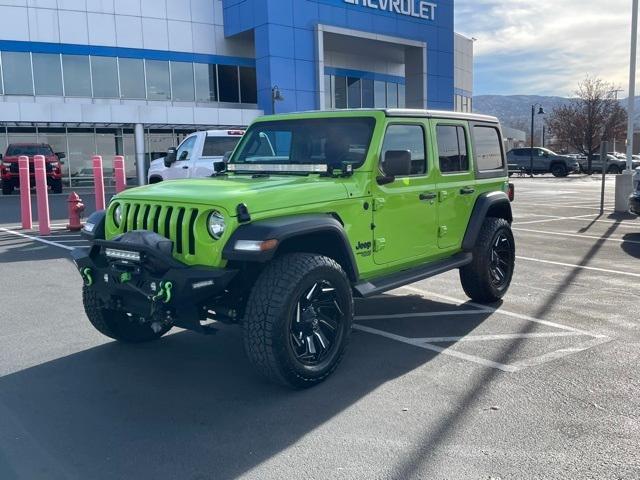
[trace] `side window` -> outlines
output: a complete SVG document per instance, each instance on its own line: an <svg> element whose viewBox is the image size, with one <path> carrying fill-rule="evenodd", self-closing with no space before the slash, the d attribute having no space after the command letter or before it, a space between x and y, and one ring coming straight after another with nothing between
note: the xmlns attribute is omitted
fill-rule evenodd
<svg viewBox="0 0 640 480"><path fill-rule="evenodd" d="M492 127L482 126L473 126L474 149L478 172L502 169L504 166L502 151L498 130Z"/></svg>
<svg viewBox="0 0 640 480"><path fill-rule="evenodd" d="M178 161L185 161L190 159L192 151L195 145L197 139L196 135L188 138L179 146L176 157Z"/></svg>
<svg viewBox="0 0 640 480"><path fill-rule="evenodd" d="M381 159L383 160L387 151L402 150L408 150L411 154L411 175L425 175L427 171L425 150L425 134L422 126L418 125L390 125L387 129L383 145ZM382 162L380 167L383 168Z"/></svg>
<svg viewBox="0 0 640 480"><path fill-rule="evenodd" d="M221 137L207 136L203 148L203 157L221 157L225 155L225 153L233 150L240 139L240 137Z"/></svg>
<svg viewBox="0 0 640 480"><path fill-rule="evenodd" d="M437 125L437 138L439 157L440 173L456 173L467 172L469 169L469 164L468 153L465 130L462 126L446 125Z"/></svg>

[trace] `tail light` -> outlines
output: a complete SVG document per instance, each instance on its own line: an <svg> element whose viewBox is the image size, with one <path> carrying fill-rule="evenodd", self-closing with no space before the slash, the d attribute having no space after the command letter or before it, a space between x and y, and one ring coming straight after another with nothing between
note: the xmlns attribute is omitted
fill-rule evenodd
<svg viewBox="0 0 640 480"><path fill-rule="evenodd" d="M508 197L511 202L513 202L515 198L515 186L513 183L509 183L508 190Z"/></svg>
<svg viewBox="0 0 640 480"><path fill-rule="evenodd" d="M230 136L240 136L244 135L245 132L242 130L230 130L226 133Z"/></svg>

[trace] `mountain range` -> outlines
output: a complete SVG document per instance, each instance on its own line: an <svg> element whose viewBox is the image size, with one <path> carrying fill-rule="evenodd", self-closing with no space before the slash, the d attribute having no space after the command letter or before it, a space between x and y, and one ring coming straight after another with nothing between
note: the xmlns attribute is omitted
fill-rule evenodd
<svg viewBox="0 0 640 480"><path fill-rule="evenodd" d="M570 98L555 96L513 95L481 95L473 97L473 112L480 113L498 117L503 125L521 130L527 131L530 129L531 113L531 106L535 104L541 104L547 115L551 113L553 109L571 102ZM635 118L636 129L640 128L640 97L635 97ZM619 101L626 108L628 100L624 99ZM540 122L539 116L535 122Z"/></svg>

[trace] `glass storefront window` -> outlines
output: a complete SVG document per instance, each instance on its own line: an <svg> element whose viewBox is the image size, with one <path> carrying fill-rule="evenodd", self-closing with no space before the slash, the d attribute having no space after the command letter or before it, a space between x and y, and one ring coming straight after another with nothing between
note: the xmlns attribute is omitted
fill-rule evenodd
<svg viewBox="0 0 640 480"><path fill-rule="evenodd" d="M171 75L173 99L174 101L193 102L195 98L193 63L177 62L171 62Z"/></svg>
<svg viewBox="0 0 640 480"><path fill-rule="evenodd" d="M56 54L52 54L32 53L33 70L36 95L43 95L62 96L63 94L60 55Z"/></svg>
<svg viewBox="0 0 640 480"><path fill-rule="evenodd" d="M341 77L335 76L335 108L340 109L347 108L347 77Z"/></svg>
<svg viewBox="0 0 640 480"><path fill-rule="evenodd" d="M91 129L86 129L86 131L69 131L68 136L69 151L67 155L72 186L93 185L92 156L96 154L95 135Z"/></svg>
<svg viewBox="0 0 640 480"><path fill-rule="evenodd" d="M74 97L92 97L89 58L88 56L72 55L62 55L65 96Z"/></svg>
<svg viewBox="0 0 640 480"><path fill-rule="evenodd" d="M145 99L146 97L144 69L143 59L118 58L120 76L121 98L128 99Z"/></svg>
<svg viewBox="0 0 640 480"><path fill-rule="evenodd" d="M375 108L386 108L387 104L386 95L386 83L382 81L374 81L374 104Z"/></svg>
<svg viewBox="0 0 640 480"><path fill-rule="evenodd" d="M332 89L333 76L329 75L324 75L324 83L325 105L325 110L329 110L333 108L332 102L333 96L333 87Z"/></svg>
<svg viewBox="0 0 640 480"><path fill-rule="evenodd" d="M387 108L398 108L398 91L397 84L393 83L387 83Z"/></svg>
<svg viewBox="0 0 640 480"><path fill-rule="evenodd" d="M361 79L362 87L362 108L373 108L375 104L374 97L374 81L370 79Z"/></svg>
<svg viewBox="0 0 640 480"><path fill-rule="evenodd" d="M221 102L236 103L240 102L239 93L238 66L220 65L218 66L219 88L219 98Z"/></svg>
<svg viewBox="0 0 640 480"><path fill-rule="evenodd" d="M196 90L196 102L213 102L217 101L217 79L216 66L212 65L196 63L194 67Z"/></svg>
<svg viewBox="0 0 640 480"><path fill-rule="evenodd" d="M94 97L99 98L119 98L118 77L118 72L117 59L114 57L99 57L95 56L91 58L91 65L93 84Z"/></svg>
<svg viewBox="0 0 640 480"><path fill-rule="evenodd" d="M22 52L2 52L1 56L3 68L3 73L4 93L7 95L33 95L32 71L30 54Z"/></svg>
<svg viewBox="0 0 640 480"><path fill-rule="evenodd" d="M147 89L147 100L171 100L171 88L169 74L169 62L152 60L145 60L146 69Z"/></svg>
<svg viewBox="0 0 640 480"><path fill-rule="evenodd" d="M405 85L403 84L398 84L398 107L401 108L405 108L406 104L405 91Z"/></svg>
<svg viewBox="0 0 640 480"><path fill-rule="evenodd" d="M240 79L241 99L241 103L248 104L257 104L257 88L256 69L251 67L240 67Z"/></svg>
<svg viewBox="0 0 640 480"><path fill-rule="evenodd" d="M348 99L348 108L361 108L362 104L361 91L361 81L359 78L347 77Z"/></svg>

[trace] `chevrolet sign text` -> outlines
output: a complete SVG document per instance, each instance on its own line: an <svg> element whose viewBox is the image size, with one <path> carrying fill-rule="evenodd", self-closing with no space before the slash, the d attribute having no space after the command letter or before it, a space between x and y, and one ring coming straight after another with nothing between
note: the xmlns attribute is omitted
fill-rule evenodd
<svg viewBox="0 0 640 480"><path fill-rule="evenodd" d="M345 3L356 5L361 5L372 9L381 10L427 20L435 20L435 12L437 5L433 3L423 0L344 0Z"/></svg>

